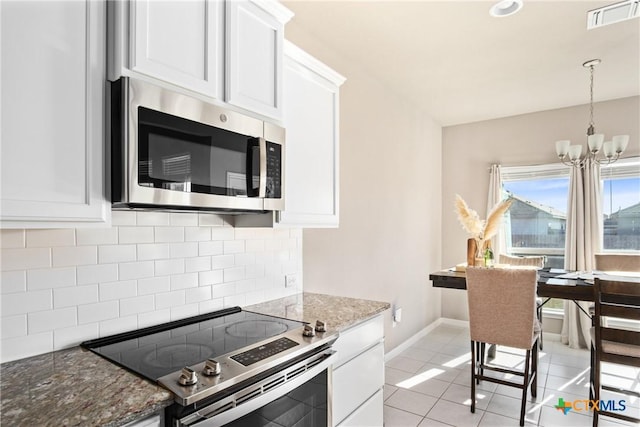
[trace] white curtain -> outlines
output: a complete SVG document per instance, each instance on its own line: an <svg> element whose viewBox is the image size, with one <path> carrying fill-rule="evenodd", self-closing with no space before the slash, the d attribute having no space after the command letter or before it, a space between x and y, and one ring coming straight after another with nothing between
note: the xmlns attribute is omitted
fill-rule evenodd
<svg viewBox="0 0 640 427"><path fill-rule="evenodd" d="M566 226L565 263L564 267L568 270L591 271L594 267L594 253L601 251L603 222L602 211L602 194L599 165L588 159L583 169L573 167L570 173L569 195ZM561 335L562 342L573 348L587 348L590 340L589 331L591 324L590 318L578 308L574 301L564 300L564 318ZM578 302L584 310L588 312L588 303Z"/></svg>
<svg viewBox="0 0 640 427"><path fill-rule="evenodd" d="M493 207L503 199L502 188L502 182L501 169L500 165L495 164L490 167L490 178L487 205L487 213L485 218L488 218L488 216ZM491 239L491 246L497 261L500 253L505 253L506 245L506 235L504 232L504 222L503 222L496 236Z"/></svg>

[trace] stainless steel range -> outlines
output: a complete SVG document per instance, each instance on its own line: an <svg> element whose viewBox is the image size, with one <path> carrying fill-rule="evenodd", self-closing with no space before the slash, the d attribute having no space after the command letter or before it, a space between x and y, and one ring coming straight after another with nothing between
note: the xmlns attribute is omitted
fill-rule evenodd
<svg viewBox="0 0 640 427"><path fill-rule="evenodd" d="M164 412L164 424L171 427L188 426L331 426L331 364L333 360L331 347L338 334L328 333L323 322L319 321L313 326L306 323L245 311L235 307L216 312L85 342L81 345L97 354L165 387L175 395L175 403Z"/></svg>

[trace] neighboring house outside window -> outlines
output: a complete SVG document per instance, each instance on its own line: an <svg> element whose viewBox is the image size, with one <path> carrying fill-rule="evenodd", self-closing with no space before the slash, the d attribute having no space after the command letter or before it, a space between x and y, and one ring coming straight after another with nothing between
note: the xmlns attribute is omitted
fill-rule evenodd
<svg viewBox="0 0 640 427"><path fill-rule="evenodd" d="M546 267L563 269L565 240L567 203L569 183L569 167L559 164L509 167L502 167L503 189L514 201L505 220L506 252L512 255L546 255ZM603 251L628 252L640 252L640 158L619 161L609 166L601 166L601 177L603 184L603 222L604 226ZM545 309L557 309L559 314L562 307L562 300L552 300L545 305Z"/></svg>

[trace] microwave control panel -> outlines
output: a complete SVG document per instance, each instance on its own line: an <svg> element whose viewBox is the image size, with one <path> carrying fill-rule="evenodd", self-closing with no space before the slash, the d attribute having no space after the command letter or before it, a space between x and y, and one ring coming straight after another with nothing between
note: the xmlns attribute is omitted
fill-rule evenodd
<svg viewBox="0 0 640 427"><path fill-rule="evenodd" d="M282 145L266 141L267 161L267 168L266 173L267 177L266 184L266 198L273 198L277 199L281 198L282 174Z"/></svg>

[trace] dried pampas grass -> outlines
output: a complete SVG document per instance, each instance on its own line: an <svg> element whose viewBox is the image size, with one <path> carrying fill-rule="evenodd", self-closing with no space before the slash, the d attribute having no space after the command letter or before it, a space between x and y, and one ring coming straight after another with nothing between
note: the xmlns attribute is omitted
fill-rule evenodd
<svg viewBox="0 0 640 427"><path fill-rule="evenodd" d="M459 220L465 230L476 240L477 244L478 250L482 250L486 242L497 234L503 217L510 207L512 203L511 199L504 200L495 205L490 212L486 221L480 219L478 213L474 210L469 208L465 201L460 196L456 194L455 205Z"/></svg>

